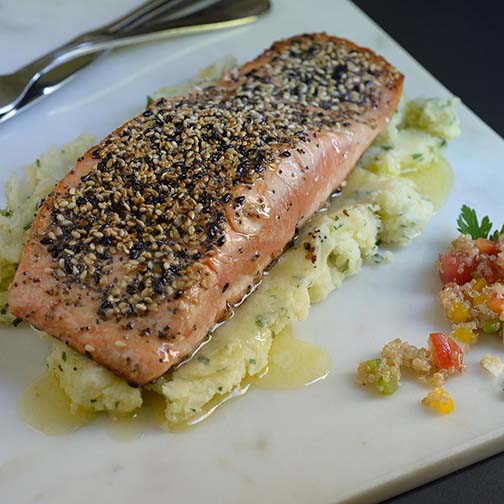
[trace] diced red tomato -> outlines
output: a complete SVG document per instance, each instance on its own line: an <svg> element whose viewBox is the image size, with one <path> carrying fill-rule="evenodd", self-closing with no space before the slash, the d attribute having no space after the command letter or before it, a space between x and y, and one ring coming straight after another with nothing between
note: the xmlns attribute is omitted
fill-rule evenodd
<svg viewBox="0 0 504 504"><path fill-rule="evenodd" d="M442 333L431 333L429 336L429 346L434 364L439 369L448 369L453 367L457 370L461 370L463 359L463 353L461 349L454 340Z"/></svg>
<svg viewBox="0 0 504 504"><path fill-rule="evenodd" d="M462 285L470 281L474 278L484 278L488 284L492 284L500 280L504 279L504 271L499 265L494 256L499 253L498 245L493 241L481 238L474 241L479 253L474 257L470 257L461 251L450 252L439 257L441 281L445 284L453 282Z"/></svg>
<svg viewBox="0 0 504 504"><path fill-rule="evenodd" d="M476 276L485 278L488 284L492 284L504 278L504 273L496 261L492 261L488 255L478 255L476 260L477 266L476 264L475 272Z"/></svg>
<svg viewBox="0 0 504 504"><path fill-rule="evenodd" d="M483 238L477 238L475 241L475 246L478 248L479 252L483 254L494 255L498 253L497 243L491 240Z"/></svg>
<svg viewBox="0 0 504 504"><path fill-rule="evenodd" d="M452 282L462 285L472 280L473 276L472 275L475 265L473 260L468 260L467 255L462 252L452 252L439 256L440 266L440 272L441 278L444 284Z"/></svg>

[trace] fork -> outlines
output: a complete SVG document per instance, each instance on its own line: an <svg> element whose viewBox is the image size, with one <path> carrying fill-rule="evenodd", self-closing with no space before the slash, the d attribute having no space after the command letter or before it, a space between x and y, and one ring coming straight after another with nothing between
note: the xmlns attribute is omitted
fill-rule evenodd
<svg viewBox="0 0 504 504"><path fill-rule="evenodd" d="M169 15L169 19L177 19L191 14L218 2L220 0L149 0L132 11L112 22L92 31L80 35L69 42L53 50L10 74L0 75L0 114L5 114L14 109L23 99L34 84L45 74L71 59L88 54L120 46L149 40L149 27L144 24L142 29L138 32L137 37L127 37L131 30L146 22L162 15Z"/></svg>

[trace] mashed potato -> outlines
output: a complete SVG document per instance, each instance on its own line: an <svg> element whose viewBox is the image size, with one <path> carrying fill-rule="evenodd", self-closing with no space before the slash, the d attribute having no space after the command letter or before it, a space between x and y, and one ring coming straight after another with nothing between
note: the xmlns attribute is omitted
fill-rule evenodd
<svg viewBox="0 0 504 504"><path fill-rule="evenodd" d="M8 312L7 299L7 289L14 276L23 246L26 232L29 228L40 202L65 175L75 163L76 159L86 152L96 141L95 136L83 134L61 149L52 146L33 163L25 168L24 175L24 180L20 181L17 175L13 175L8 182L5 190L6 202L7 207L0 212L0 323L12 322L13 316Z"/></svg>
<svg viewBox="0 0 504 504"><path fill-rule="evenodd" d="M333 290L340 287L344 279L359 272L364 262L384 260L377 245L406 245L422 231L434 213L434 206L425 193L421 194L414 182L402 176L442 160L441 150L449 139L459 133L455 99L403 101L385 132L380 135L365 154L339 197L334 199L327 211L317 215L305 225L294 247L284 254L257 290L226 324L217 329L212 338L190 361L147 387L166 398L166 418L171 423L185 422L203 413L207 404L214 398L228 394L240 386L244 379L262 372L267 368L269 353L274 335L280 333L293 319L302 320L307 317L311 303L322 301ZM55 342L47 363L74 406L100 411L129 413L142 405L142 389L132 388L123 380L59 342ZM31 168L27 175L34 190L22 190L18 182L10 182L8 204L13 214L0 220L0 239L2 244L11 242L9 254L2 252L2 296L14 271L20 253L24 235L23 226L29 225L33 210L72 163L92 142L89 138L82 138L73 145L74 152L69 156L69 145L60 155L53 152L34 167L44 167L44 173ZM169 96L211 83L234 61L226 59L200 73L194 81L181 87L161 90L155 96ZM27 193L32 194L28 213L21 213L21 205ZM14 241L8 234L8 228L15 236Z"/></svg>

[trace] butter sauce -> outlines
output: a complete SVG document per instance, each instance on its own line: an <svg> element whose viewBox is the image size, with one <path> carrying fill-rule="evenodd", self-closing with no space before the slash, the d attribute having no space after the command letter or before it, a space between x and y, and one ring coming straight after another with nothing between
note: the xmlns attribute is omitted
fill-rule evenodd
<svg viewBox="0 0 504 504"><path fill-rule="evenodd" d="M42 375L25 389L20 398L18 405L18 411L20 416L25 423L34 429L49 435L58 435L67 434L78 429L94 420L96 413L80 407L72 414L70 400L60 386L57 380L49 371L45 371Z"/></svg>
<svg viewBox="0 0 504 504"><path fill-rule="evenodd" d="M327 352L318 346L294 337L290 326L275 336L270 353L267 372L252 381L254 386L266 389L292 389L301 388L323 379L330 373L330 358Z"/></svg>
<svg viewBox="0 0 504 504"><path fill-rule="evenodd" d="M326 377L330 369L330 360L327 352L316 345L297 339L289 327L275 336L270 353L268 367L260 376L244 380L241 385L228 394L215 396L206 406L204 411L185 422L177 424L169 424L164 416L165 399L157 393L143 391L143 407L133 414L124 416L99 415L104 418L106 432L116 441L131 441L141 437L148 427L154 425L163 430L179 432L184 431L198 424L207 418L218 408L232 399L242 396L252 387L267 389L296 389L312 384ZM59 385L55 377L46 371L34 382L27 387L21 396L18 407L20 416L25 423L34 429L49 435L61 435L70 433L92 422L98 415L81 407L72 413L70 400ZM401 175L415 182L420 193L431 200L436 210L440 208L449 194L453 180L452 170L448 162L440 156L437 161Z"/></svg>
<svg viewBox="0 0 504 504"><path fill-rule="evenodd" d="M315 345L296 338L289 327L274 337L267 370L256 378L248 379L230 393L217 396L206 405L205 410L187 421L179 424L168 423L164 415L165 399L160 395L153 392L143 391L143 406L132 415L118 416L93 413L81 407L72 413L70 400L60 386L57 380L50 372L46 371L34 382L25 389L19 401L19 413L23 421L32 428L48 435L58 435L67 434L90 423L99 416L105 422L105 430L112 439L123 442L132 441L141 437L153 425L164 431L182 432L204 421L217 409L229 401L243 395L252 387L267 389L296 389L312 384L326 377L330 369L330 358L326 351Z"/></svg>
<svg viewBox="0 0 504 504"><path fill-rule="evenodd" d="M402 176L414 181L417 187L419 193L431 200L434 206L435 210L439 210L446 200L450 192L453 182L453 172L449 162L440 155L436 161L419 167L415 170L404 173Z"/></svg>

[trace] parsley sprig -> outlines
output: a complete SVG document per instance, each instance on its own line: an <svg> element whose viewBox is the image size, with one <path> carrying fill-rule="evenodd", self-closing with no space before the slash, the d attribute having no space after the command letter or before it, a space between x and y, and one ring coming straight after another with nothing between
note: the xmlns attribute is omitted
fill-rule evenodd
<svg viewBox="0 0 504 504"><path fill-rule="evenodd" d="M499 231L497 228L490 236L491 229L493 225L490 221L488 216L484 216L480 223L475 210L465 205L463 205L459 216L457 220L458 227L457 228L460 233L465 234L469 234L473 240L480 238L491 239L489 240L497 241L499 235L504 233L504 224Z"/></svg>

